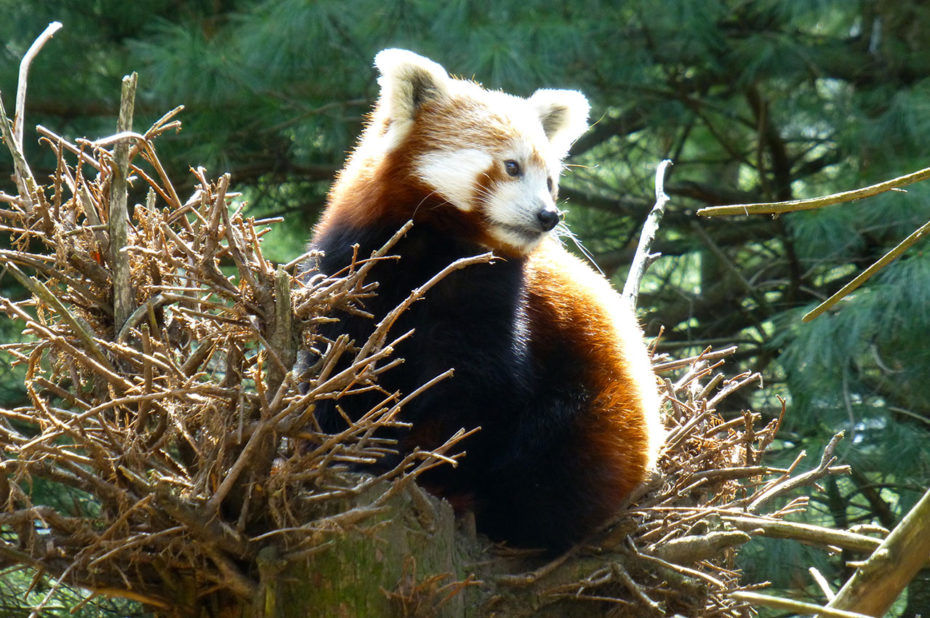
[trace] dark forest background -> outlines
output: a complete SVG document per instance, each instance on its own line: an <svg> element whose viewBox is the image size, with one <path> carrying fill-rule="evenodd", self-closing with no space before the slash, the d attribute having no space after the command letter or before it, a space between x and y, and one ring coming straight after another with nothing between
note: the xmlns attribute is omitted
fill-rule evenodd
<svg viewBox="0 0 930 618"><path fill-rule="evenodd" d="M930 344L930 248L920 243L828 314L806 324L799 319L930 218L930 187L919 184L869 200L792 215L702 219L694 213L704 206L796 199L856 188L927 167L930 132L930 5L916 0L672 0L480 2L307 0L25 2L0 0L0 91L11 108L20 57L51 20L65 24L31 68L25 139L27 156L42 161L34 126L41 123L68 137L99 137L113 133L122 75L139 71L136 123L143 127L182 103L184 131L160 141L160 156L180 179L189 166L205 165L213 175L229 170L250 215L286 217L265 243L266 254L285 263L299 254L322 207L330 181L352 145L376 93L372 56L385 46L405 47L429 56L456 74L523 96L542 86L580 89L592 101L592 129L575 145L561 195L570 225L603 271L621 288L644 219L654 200L653 171L662 158L675 161L664 186L671 199L655 248L664 256L650 268L638 304L650 337L665 329L656 349L677 356L738 343L731 369L761 371L765 387L730 399L734 414L743 406L776 418L785 398L789 408L771 466L789 464L802 449L816 455L838 429L847 433L837 453L855 470L851 478L830 479L804 518L836 527L877 524L890 529L930 484ZM812 565L839 581L846 577L842 561L791 542L754 542L742 552L743 568L786 589L808 581L804 567ZM0 371L0 405L16 406L25 398L21 376L4 364ZM915 614L930 583L925 576L914 581L903 616ZM10 162L0 160L0 187L9 189ZM44 179L55 165L51 158L33 172ZM16 280L3 275L0 287L15 295ZM20 336L3 322L5 341Z"/></svg>

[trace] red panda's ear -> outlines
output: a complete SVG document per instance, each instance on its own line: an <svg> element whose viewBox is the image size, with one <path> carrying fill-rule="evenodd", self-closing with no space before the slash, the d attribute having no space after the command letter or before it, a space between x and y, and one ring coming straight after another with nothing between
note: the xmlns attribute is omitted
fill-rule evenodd
<svg viewBox="0 0 930 618"><path fill-rule="evenodd" d="M542 89L536 91L528 100L536 110L545 133L556 150L563 156L567 153L572 143L587 130L587 119L590 105L584 95L577 91L563 90Z"/></svg>
<svg viewBox="0 0 930 618"><path fill-rule="evenodd" d="M381 91L378 105L380 110L385 113L391 121L400 125L413 120L417 110L423 103L429 100L444 97L448 91L449 76L440 65L426 58L409 51L400 49L384 49L375 56L375 64L381 74L379 81Z"/></svg>

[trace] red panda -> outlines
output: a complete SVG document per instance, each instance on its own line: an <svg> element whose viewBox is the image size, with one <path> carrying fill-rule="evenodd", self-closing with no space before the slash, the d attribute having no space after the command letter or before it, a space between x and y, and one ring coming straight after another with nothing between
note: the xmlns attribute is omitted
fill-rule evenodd
<svg viewBox="0 0 930 618"><path fill-rule="evenodd" d="M481 428L462 443L465 454L457 467L439 466L420 477L425 486L459 508L473 509L478 530L512 545L562 549L586 536L615 512L652 467L662 442L656 381L636 318L606 280L561 247L552 234L560 219L555 201L562 162L573 142L587 129L588 102L579 91L539 90L527 99L485 89L474 82L451 78L440 65L409 51L388 48L377 55L380 95L370 121L331 190L326 208L310 242L318 256L311 268L330 275L349 265L356 244L361 257L380 247L409 219L415 224L393 250L400 261L375 265L371 276L379 282L378 293L364 307L375 319L346 314L325 336L346 333L358 343L365 340L381 317L453 260L491 250L502 259L453 272L403 314L394 331L415 331L395 352L406 361L381 375L380 385L389 392L408 393L451 367L455 374L410 402L401 413L411 429L395 435L402 453L415 447L436 448L460 428ZM372 394L368 400L317 407L316 417L323 431L336 432L374 405L381 396Z"/></svg>

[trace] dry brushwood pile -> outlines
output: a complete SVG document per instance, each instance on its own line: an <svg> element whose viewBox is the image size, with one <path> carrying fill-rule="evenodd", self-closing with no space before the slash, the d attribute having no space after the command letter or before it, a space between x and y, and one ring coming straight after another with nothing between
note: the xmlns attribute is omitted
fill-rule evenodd
<svg viewBox="0 0 930 618"><path fill-rule="evenodd" d="M5 266L32 294L22 302L0 297L0 309L24 325L24 341L2 346L25 370L29 407L0 411L0 446L4 451L3 516L6 555L66 582L164 607L176 596L165 574L192 578L197 591L225 589L242 598L253 598L258 588L242 565L253 565L266 539L280 547L285 561L326 542L316 533L361 522L426 467L450 460L443 454L460 436L435 453L414 453L383 477L360 481L340 473L341 464L376 460L386 448L372 435L377 427L392 423L404 401L386 392L384 405L338 436L321 436L313 430L313 402L373 388L377 375L393 366L390 325L403 306L382 322L369 340L356 347L345 341L314 341L313 325L338 311L358 311L374 286L363 281L376 256L370 256L341 277L300 283L290 275L296 263L278 269L262 256L259 240L268 227L230 211L229 176L211 182L195 169L196 188L186 201L180 200L152 148L153 138L179 126L173 111L145 132L97 142L70 142L40 127L42 142L54 151L58 162L51 185L39 186L26 167L16 166L22 189L18 197L0 193L2 219L13 248L0 253ZM111 201L119 190L115 154L102 144L128 143L132 183L147 187L146 203L135 205L124 246L113 246ZM76 507L65 512L32 503L30 487L37 477L73 491ZM360 509L336 513L326 503L394 478L401 479ZM111 256L126 258L131 311L118 327L114 300L121 294ZM329 347L305 375L306 393L299 392L293 370L298 342L309 348ZM344 357L351 357L348 368L335 371ZM220 265L229 265L235 273L227 276Z"/></svg>
<svg viewBox="0 0 930 618"><path fill-rule="evenodd" d="M784 515L804 508L804 499L784 499L797 488L844 469L834 465L831 445L811 470L768 468L762 460L779 424L747 411L725 421L718 411L725 396L758 380L754 374L725 379L717 368L731 349L656 364L665 381L668 442L657 478L633 506L588 542L553 560L491 547L455 521L448 506L420 492L413 481L429 466L453 465L464 430L435 452L416 452L377 478L347 471L349 465L374 461L392 448L375 430L399 421L404 403L450 373L444 373L415 393L384 393L383 403L339 435L323 435L314 427L314 402L377 389L377 376L395 365L392 344L409 334L390 330L395 317L443 277L490 256L456 262L424 284L377 326L369 341L321 340L314 327L345 312L361 312L377 285L364 277L374 260L390 260L390 244L335 278L295 278L298 262L275 266L262 255L261 240L273 222L246 219L234 203L227 176L211 180L201 168L193 171L195 189L182 198L159 162L154 143L161 134L179 128L176 109L141 133L128 130L98 141L68 140L40 126L41 142L58 160L49 180L34 178L2 106L3 141L13 157L17 194L0 193L0 223L11 247L0 252L5 272L26 287L23 300L0 298L0 309L23 327L23 340L2 346L24 370L28 405L0 411L2 564L50 577L53 585L85 588L95 594L134 599L162 615L198 615L208 608L231 615L286 615L290 585L305 611L332 608L332 595L359 599L348 613L388 609L395 615L749 615L750 588L733 569L734 553L753 535L781 536L868 552L878 540L784 521ZM297 349L316 350L316 362L299 377L294 370ZM352 567L371 580L367 598L357 587ZM54 491L61 499L43 503L35 489L39 484ZM427 546L439 546L440 556L428 556Z"/></svg>

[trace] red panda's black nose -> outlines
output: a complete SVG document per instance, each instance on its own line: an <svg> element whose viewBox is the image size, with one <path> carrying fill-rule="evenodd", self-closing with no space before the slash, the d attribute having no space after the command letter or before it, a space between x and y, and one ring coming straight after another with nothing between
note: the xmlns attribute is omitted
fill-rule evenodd
<svg viewBox="0 0 930 618"><path fill-rule="evenodd" d="M547 232L552 230L559 223L560 219L558 211L551 209L545 209L537 212L537 219L543 231Z"/></svg>

